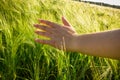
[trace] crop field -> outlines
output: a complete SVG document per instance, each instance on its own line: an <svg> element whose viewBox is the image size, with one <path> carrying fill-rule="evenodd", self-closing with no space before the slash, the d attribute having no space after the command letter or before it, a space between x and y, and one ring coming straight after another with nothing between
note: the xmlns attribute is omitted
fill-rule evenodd
<svg viewBox="0 0 120 80"><path fill-rule="evenodd" d="M74 52L68 52L56 49L50 46L46 45L39 44L34 41L35 38L44 38L40 36L39 36L34 33L35 29L32 24L38 23L38 19L44 19L52 21L58 23L62 25L61 16L65 16L79 34L83 34L104 31L107 30L111 30L120 28L120 9L117 9L106 7L91 5L87 3L85 3L69 0L0 0L0 80L119 80L120 78L120 61L118 60L111 59L91 56L80 54L82 53Z"/></svg>

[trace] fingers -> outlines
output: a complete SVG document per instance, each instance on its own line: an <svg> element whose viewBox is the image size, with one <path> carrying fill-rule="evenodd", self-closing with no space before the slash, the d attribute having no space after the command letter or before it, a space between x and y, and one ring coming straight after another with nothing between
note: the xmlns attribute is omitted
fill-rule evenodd
<svg viewBox="0 0 120 80"><path fill-rule="evenodd" d="M75 33L75 30L70 28L71 27L65 27L63 28L67 30L66 31L73 33Z"/></svg>
<svg viewBox="0 0 120 80"><path fill-rule="evenodd" d="M71 26L71 25L64 16L63 18L62 16L62 21L65 26Z"/></svg>
<svg viewBox="0 0 120 80"><path fill-rule="evenodd" d="M55 28L59 26L59 25L53 22L46 20L40 20L39 19L40 23L47 25L49 27L54 27Z"/></svg>
<svg viewBox="0 0 120 80"><path fill-rule="evenodd" d="M36 42L43 44L50 44L50 40L47 40L35 39Z"/></svg>
<svg viewBox="0 0 120 80"><path fill-rule="evenodd" d="M45 40L39 39L35 39L36 42L43 44L55 45L55 43L51 40Z"/></svg>
<svg viewBox="0 0 120 80"><path fill-rule="evenodd" d="M46 26L37 24L34 24L34 28L35 27L41 30L45 31L49 31L50 33L50 28Z"/></svg>
<svg viewBox="0 0 120 80"><path fill-rule="evenodd" d="M62 21L65 26L66 30L70 29L69 30L69 32L76 33L76 31L75 30L67 20L65 17L62 17Z"/></svg>
<svg viewBox="0 0 120 80"><path fill-rule="evenodd" d="M36 34L43 36L50 38L52 38L53 37L51 33L38 31L35 31Z"/></svg>
<svg viewBox="0 0 120 80"><path fill-rule="evenodd" d="M55 28L61 26L53 22L46 20L41 20L43 19L39 20L39 22L46 25L50 27L54 27ZM71 25L64 16L63 18L62 16L62 21L65 26L67 26L71 27Z"/></svg>

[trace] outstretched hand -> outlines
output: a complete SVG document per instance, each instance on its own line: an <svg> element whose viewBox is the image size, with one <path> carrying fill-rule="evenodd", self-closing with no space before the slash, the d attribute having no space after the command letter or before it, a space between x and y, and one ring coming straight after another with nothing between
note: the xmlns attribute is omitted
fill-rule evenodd
<svg viewBox="0 0 120 80"><path fill-rule="evenodd" d="M36 34L50 38L50 40L36 39L34 40L37 42L43 44L47 44L59 49L70 51L74 51L72 50L75 44L76 31L75 30L67 20L63 17L62 18L63 25L60 25L56 23L46 20L39 20L40 24L36 24L34 25L37 29L41 29L40 30L36 30L35 32Z"/></svg>
<svg viewBox="0 0 120 80"><path fill-rule="evenodd" d="M34 40L42 44L47 44L57 48L60 49L68 51L72 51L84 53L88 55L103 57L118 59L120 59L120 34L119 36L120 32L120 29L116 30L107 31L103 32L87 34L81 35L77 35L75 30L74 29L67 20L63 17L62 16L62 21L64 25L60 25L50 21L44 20L40 20L40 24L36 24L34 25L37 29L41 29L39 30L34 31L39 35L44 36L50 38L50 40L38 39Z"/></svg>

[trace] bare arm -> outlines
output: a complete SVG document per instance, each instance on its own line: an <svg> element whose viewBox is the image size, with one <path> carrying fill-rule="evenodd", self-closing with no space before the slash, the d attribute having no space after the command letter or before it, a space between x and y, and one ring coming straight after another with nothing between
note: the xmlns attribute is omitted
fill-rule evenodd
<svg viewBox="0 0 120 80"><path fill-rule="evenodd" d="M120 59L120 29L116 30L113 30L104 32L94 33L90 34L78 35L71 25L68 22L63 16L62 19L64 25L60 25L50 21L44 20L40 20L40 24L35 24L34 26L39 29L41 29L44 31L34 31L39 35L45 36L50 38L50 40L48 40L36 39L36 42L38 42L42 44L47 44L57 48L62 49L68 51L82 52L83 53L89 55L101 57L105 57L109 58Z"/></svg>
<svg viewBox="0 0 120 80"><path fill-rule="evenodd" d="M120 28L119 30L115 30L103 32L89 34L81 35L77 35L77 37L75 41L76 41L75 50L76 51L85 53L89 55L104 57L113 58L120 59Z"/></svg>

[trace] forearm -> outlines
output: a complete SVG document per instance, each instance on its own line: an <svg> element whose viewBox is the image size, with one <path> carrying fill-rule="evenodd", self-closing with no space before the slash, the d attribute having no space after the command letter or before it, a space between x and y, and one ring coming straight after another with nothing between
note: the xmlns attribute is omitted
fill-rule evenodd
<svg viewBox="0 0 120 80"><path fill-rule="evenodd" d="M119 30L115 30L104 32L90 34L80 35L75 35L77 34L75 30L74 29L64 17L62 17L62 21L64 25L60 25L50 21L46 20L40 20L40 23L42 24L37 24L33 25L38 29L42 30L44 31L36 31L37 34L43 36L50 38L50 40L48 40L36 39L35 41L40 43L43 44L47 44L59 49L64 49L64 47L66 51L75 51L83 53L89 55L103 57L111 58L120 59L120 28Z"/></svg>
<svg viewBox="0 0 120 80"><path fill-rule="evenodd" d="M103 57L111 58L120 59L120 29L118 30L116 30L104 32L89 34L84 35L80 35L76 37L76 41L74 42L76 42L74 46L75 46L74 49L75 51L84 53L88 55Z"/></svg>

